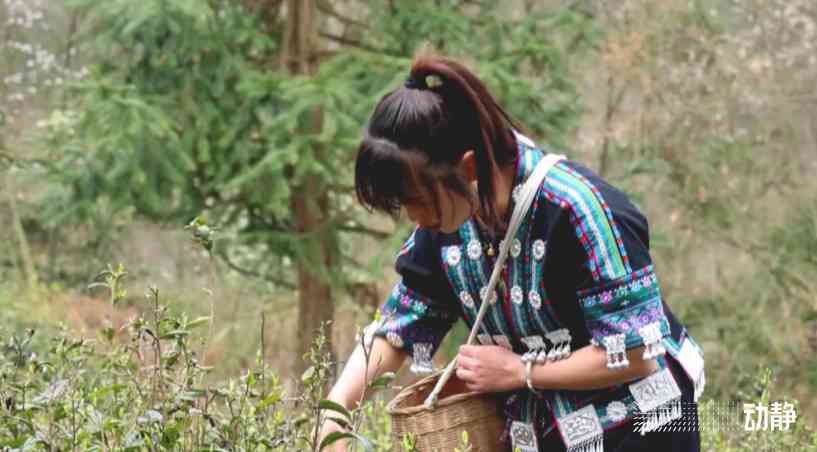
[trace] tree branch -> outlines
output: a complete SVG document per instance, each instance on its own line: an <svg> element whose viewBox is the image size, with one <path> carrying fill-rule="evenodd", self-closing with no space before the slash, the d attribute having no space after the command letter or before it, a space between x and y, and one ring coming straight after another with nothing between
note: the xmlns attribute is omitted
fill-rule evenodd
<svg viewBox="0 0 817 452"><path fill-rule="evenodd" d="M33 158L21 158L9 152L0 149L0 162L7 162L11 164L22 165L26 165L39 164L45 166L47 166L53 162L45 159Z"/></svg>
<svg viewBox="0 0 817 452"><path fill-rule="evenodd" d="M384 49L379 49L359 41L341 36L335 35L324 31L320 31L319 36L340 44L373 53L382 54L398 57L404 56L396 52L392 52Z"/></svg>
<svg viewBox="0 0 817 452"><path fill-rule="evenodd" d="M318 9L322 12L334 18L347 25L359 27L366 29L371 28L368 24L359 21L342 15L326 0L318 0L316 4Z"/></svg>
<svg viewBox="0 0 817 452"><path fill-rule="evenodd" d="M343 232L355 233L360 234L369 235L379 239L386 239L391 237L393 235L391 233L374 229L368 228L364 226L360 225L342 225L337 228Z"/></svg>
<svg viewBox="0 0 817 452"><path fill-rule="evenodd" d="M221 250L217 252L217 256L221 258L229 268L243 275L258 278L280 286L289 290L295 290L296 286L290 282L275 278L269 275L262 274L256 271L243 268L231 261L227 255L226 251Z"/></svg>

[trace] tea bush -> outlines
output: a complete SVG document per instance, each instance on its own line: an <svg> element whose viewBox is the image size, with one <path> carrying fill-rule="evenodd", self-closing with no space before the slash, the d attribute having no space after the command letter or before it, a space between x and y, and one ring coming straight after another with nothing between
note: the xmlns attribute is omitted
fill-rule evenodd
<svg viewBox="0 0 817 452"><path fill-rule="evenodd" d="M0 449L11 451L46 450L118 450L125 451L204 450L223 451L250 450L289 451L318 450L334 441L352 440L354 449L372 451L413 450L411 437L393 440L383 398L373 398L351 412L323 398L334 376L324 334L317 334L307 360L311 365L291 395L263 359L265 346L263 335L254 365L236 377L210 384L206 377L213 369L202 365L198 359L206 342L207 317L191 318L164 305L159 288L151 287L146 291L141 315L135 316L123 328L104 327L95 338L77 336L66 328L40 330L33 327L18 333L4 326L0 362ZM788 432L744 432L739 429L712 429L715 399L701 402L702 450L723 452L746 451L817 450L817 435L800 417ZM752 394L739 394L740 399L768 403L776 398L774 377L768 368L756 376ZM348 428L350 433L332 435L319 444L315 427L329 416ZM115 294L121 290L122 267L103 273L107 282L115 281L120 273L119 284L106 286ZM371 394L389 387L393 374L368 383ZM465 435L458 451L472 450Z"/></svg>

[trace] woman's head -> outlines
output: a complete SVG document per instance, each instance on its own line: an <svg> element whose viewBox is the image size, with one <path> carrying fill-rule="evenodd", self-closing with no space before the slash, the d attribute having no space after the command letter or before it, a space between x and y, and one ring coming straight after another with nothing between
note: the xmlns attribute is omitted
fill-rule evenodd
<svg viewBox="0 0 817 452"><path fill-rule="evenodd" d="M370 208L394 214L405 206L411 218L424 226L453 233L477 208L483 220L496 231L503 228L502 220L497 213L495 175L516 160L515 123L499 105L481 81L463 65L443 57L423 56L415 60L405 85L384 96L377 105L371 117L358 152L355 171L356 192L361 203ZM475 184L477 188L476 196L472 188Z"/></svg>

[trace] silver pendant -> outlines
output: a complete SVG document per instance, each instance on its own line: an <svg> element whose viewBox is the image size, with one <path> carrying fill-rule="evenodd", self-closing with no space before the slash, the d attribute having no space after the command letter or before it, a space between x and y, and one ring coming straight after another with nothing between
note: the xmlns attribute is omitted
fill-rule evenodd
<svg viewBox="0 0 817 452"><path fill-rule="evenodd" d="M476 239L472 239L467 246L467 253L469 258L473 260L477 260L481 257L482 253L482 246L480 242Z"/></svg>
<svg viewBox="0 0 817 452"><path fill-rule="evenodd" d="M511 437L513 449L522 452L538 452L538 444L534 429L532 424L519 421L513 421L511 427Z"/></svg>
<svg viewBox="0 0 817 452"><path fill-rule="evenodd" d="M612 370L629 367L629 363L626 351L625 334L614 334L603 338L605 348L607 355L607 367Z"/></svg>
<svg viewBox="0 0 817 452"><path fill-rule="evenodd" d="M415 343L413 346L412 364L410 368L411 371L416 374L428 374L432 373L436 370L431 359L431 352L432 344L428 343Z"/></svg>
<svg viewBox="0 0 817 452"><path fill-rule="evenodd" d="M603 452L603 429L599 418L593 405L591 404L568 415L558 419L559 429L568 452Z"/></svg>
<svg viewBox="0 0 817 452"><path fill-rule="evenodd" d="M637 417L637 423L636 427L642 434L649 431L653 431L681 416L680 402L681 392L669 368L664 369L649 376L638 382L629 385L629 389L641 413Z"/></svg>
<svg viewBox="0 0 817 452"><path fill-rule="evenodd" d="M541 306L542 302L541 297L537 291L533 290L531 290L528 295L529 303L530 301L531 306L538 310Z"/></svg>
<svg viewBox="0 0 817 452"><path fill-rule="evenodd" d="M522 249L522 246L520 240L515 238L512 242L510 250L510 253L513 258L517 258L520 254Z"/></svg>
<svg viewBox="0 0 817 452"><path fill-rule="evenodd" d="M538 239L533 242L532 248L532 252L535 260L541 260L545 256L546 250L546 243L542 239Z"/></svg>
<svg viewBox="0 0 817 452"><path fill-rule="evenodd" d="M665 354L666 350L662 343L662 334L659 322L652 322L640 328L639 333L645 346L645 349L642 356L644 360L649 360Z"/></svg>
<svg viewBox="0 0 817 452"><path fill-rule="evenodd" d="M465 306L470 309L474 309L475 307L474 301L473 298L469 292L464 290L459 295L460 299Z"/></svg>
<svg viewBox="0 0 817 452"><path fill-rule="evenodd" d="M521 340L530 350L536 350L541 349L547 347L542 336L536 335L528 336L521 338Z"/></svg>
<svg viewBox="0 0 817 452"><path fill-rule="evenodd" d="M387 341L393 346L397 348L402 348L404 344L401 336L394 332L387 332L386 337Z"/></svg>
<svg viewBox="0 0 817 452"><path fill-rule="evenodd" d="M606 408L606 413L607 417L611 422L615 423L620 421L626 418L627 414L627 406L623 402L615 400L609 403Z"/></svg>
<svg viewBox="0 0 817 452"><path fill-rule="evenodd" d="M510 297L511 295L511 300L514 304L521 305L524 300L524 294L522 288L516 285L511 288Z"/></svg>
<svg viewBox="0 0 817 452"><path fill-rule="evenodd" d="M449 266L454 267L460 263L461 259L461 249L457 246L452 246L447 248L446 255L446 260Z"/></svg>
<svg viewBox="0 0 817 452"><path fill-rule="evenodd" d="M537 335L522 337L521 340L526 346L529 351L522 355L521 360L526 363L532 361L541 364L542 359L540 359L541 352L546 348L546 344L541 336ZM544 358L543 354L542 358Z"/></svg>
<svg viewBox="0 0 817 452"><path fill-rule="evenodd" d="M676 358L679 362L687 374L694 383L694 394L696 402L703 392L705 384L704 359L700 350L693 344L691 340L685 337L679 352Z"/></svg>
<svg viewBox="0 0 817 452"><path fill-rule="evenodd" d="M571 336L569 330L565 328L563 328L547 333L546 337L553 345L551 349L548 353L547 358L552 361L560 360L569 357L571 350Z"/></svg>

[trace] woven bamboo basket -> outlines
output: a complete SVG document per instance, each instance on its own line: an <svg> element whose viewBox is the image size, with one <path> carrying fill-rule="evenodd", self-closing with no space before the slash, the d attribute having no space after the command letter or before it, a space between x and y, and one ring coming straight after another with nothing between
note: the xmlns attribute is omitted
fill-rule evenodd
<svg viewBox="0 0 817 452"><path fill-rule="evenodd" d="M446 383L433 410L424 407L424 402L443 372L439 371L422 379L415 383L402 389L388 405L387 410L391 417L392 430L396 443L401 444L404 433L412 433L416 440L416 450L420 452L452 452L461 442L463 430L468 432L469 443L473 446L472 452L503 452L508 449L501 447L499 440L504 428L504 422L497 399L491 395L469 391L463 381L453 376Z"/></svg>

